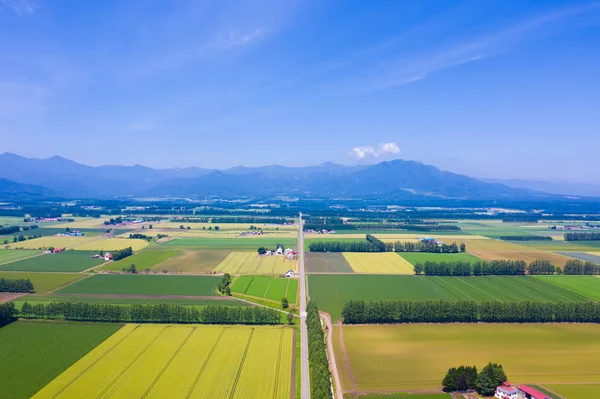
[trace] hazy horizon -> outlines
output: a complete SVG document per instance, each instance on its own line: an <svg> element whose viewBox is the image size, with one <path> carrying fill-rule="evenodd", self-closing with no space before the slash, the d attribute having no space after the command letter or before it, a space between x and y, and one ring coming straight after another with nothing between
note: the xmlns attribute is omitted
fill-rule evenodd
<svg viewBox="0 0 600 399"><path fill-rule="evenodd" d="M399 158L418 161L471 177L599 184L600 180L590 164L600 146L597 105L600 101L600 56L600 1L539 1L484 3L471 1L373 2L259 1L162 3L151 1L128 3L109 1L97 4L36 0L0 0L0 133L3 151L41 159L56 155L88 165L142 165L155 168L190 167L225 169L235 166L307 166L330 162L349 165Z"/></svg>

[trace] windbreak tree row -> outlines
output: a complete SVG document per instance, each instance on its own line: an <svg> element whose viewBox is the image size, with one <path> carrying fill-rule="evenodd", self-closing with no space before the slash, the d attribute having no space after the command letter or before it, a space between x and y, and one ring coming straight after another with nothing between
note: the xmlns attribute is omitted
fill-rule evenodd
<svg viewBox="0 0 600 399"><path fill-rule="evenodd" d="M502 275L523 275L527 274L534 275L541 275L552 274L563 271L547 260L537 260L533 261L528 264L522 260L493 260L493 261L461 262L437 262L427 261L423 263L419 262L415 264L415 273L436 276L463 276Z"/></svg>
<svg viewBox="0 0 600 399"><path fill-rule="evenodd" d="M580 260L568 260L565 265L564 270L564 274L571 275L600 275L600 265L593 263L588 261L584 262Z"/></svg>
<svg viewBox="0 0 600 399"><path fill-rule="evenodd" d="M317 399L332 399L331 378L326 350L325 338L319 315L318 307L315 302L310 301L307 306L307 319L306 319L308 334L310 378L311 388L311 397Z"/></svg>
<svg viewBox="0 0 600 399"><path fill-rule="evenodd" d="M0 292L16 292L25 293L34 292L34 288L33 285L29 279L10 279L0 278Z"/></svg>
<svg viewBox="0 0 600 399"><path fill-rule="evenodd" d="M600 232L572 232L570 233L565 233L564 236L565 241L585 241L600 240Z"/></svg>
<svg viewBox="0 0 600 399"><path fill-rule="evenodd" d="M570 303L546 303L525 301L508 303L495 301L476 302L472 301L376 301L350 300L345 305L342 312L344 324L358 324L375 323L382 324L405 323L451 323L455 322L468 323L486 322L493 323L534 323L559 322L600 323L600 303L592 302Z"/></svg>
<svg viewBox="0 0 600 399"><path fill-rule="evenodd" d="M174 304L167 304L145 305L141 304L125 305L60 302L54 302L46 304L37 304L31 305L25 301L19 313L19 317L30 319L43 319L77 321L110 322L126 322L179 323L218 324L280 324L280 313L272 309L255 306L250 307L232 306L219 306L209 305L201 309Z"/></svg>

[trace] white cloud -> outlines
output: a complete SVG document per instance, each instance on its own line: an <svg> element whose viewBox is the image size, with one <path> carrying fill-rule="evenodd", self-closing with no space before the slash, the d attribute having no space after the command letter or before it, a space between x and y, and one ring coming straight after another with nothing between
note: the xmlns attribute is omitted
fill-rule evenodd
<svg viewBox="0 0 600 399"><path fill-rule="evenodd" d="M34 13L37 7L33 1L27 0L0 0L0 8L6 7L12 9L16 14L21 15L26 14L30 14Z"/></svg>
<svg viewBox="0 0 600 399"><path fill-rule="evenodd" d="M225 36L218 39L214 42L217 46L226 49L230 49L235 47L246 46L254 43L258 41L264 37L267 33L267 29L263 28L257 28L252 30L244 32L230 31Z"/></svg>
<svg viewBox="0 0 600 399"><path fill-rule="evenodd" d="M360 161L364 160L378 158L381 156L385 156L393 154L399 154L401 151L397 144L394 142L387 143L383 143L378 146L376 151L372 146L368 146L354 147L347 154Z"/></svg>

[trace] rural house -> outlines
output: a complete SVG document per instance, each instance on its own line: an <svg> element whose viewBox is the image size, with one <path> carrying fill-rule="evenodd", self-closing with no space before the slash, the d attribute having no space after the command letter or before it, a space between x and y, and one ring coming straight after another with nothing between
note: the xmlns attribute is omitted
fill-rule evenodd
<svg viewBox="0 0 600 399"><path fill-rule="evenodd" d="M288 270L285 275L286 279L287 278L293 277L294 273L294 271L290 270Z"/></svg>
<svg viewBox="0 0 600 399"><path fill-rule="evenodd" d="M518 399L518 392L517 388L511 386L509 382L507 381L501 385L497 387L495 393L494 397L500 399Z"/></svg>

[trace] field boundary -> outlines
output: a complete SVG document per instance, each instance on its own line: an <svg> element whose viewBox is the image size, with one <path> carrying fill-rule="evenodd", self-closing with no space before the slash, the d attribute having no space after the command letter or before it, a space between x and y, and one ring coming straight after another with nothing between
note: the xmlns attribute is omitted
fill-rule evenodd
<svg viewBox="0 0 600 399"><path fill-rule="evenodd" d="M0 263L0 266L4 266L4 265L20 261L33 258L34 257L45 255L43 252L34 255L23 258L12 260L6 262ZM13 251L18 251L20 250L10 249Z"/></svg>
<svg viewBox="0 0 600 399"><path fill-rule="evenodd" d="M205 368L213 354L224 333L228 328L223 328L219 334L209 353L196 377L188 392L187 396L186 394L186 399L190 398L201 376L205 369Z"/></svg>
<svg viewBox="0 0 600 399"><path fill-rule="evenodd" d="M341 322L338 322L338 327L340 331L339 336L340 341L340 345L344 359L345 364L348 372L350 381L352 386L352 389L351 393L353 394L355 399L359 398L358 397L358 392L356 384L350 363L350 361L346 349L344 342L343 334L343 330L344 326Z"/></svg>
<svg viewBox="0 0 600 399"><path fill-rule="evenodd" d="M91 277L93 274L80 273L76 273L74 274L79 274L83 277L75 279L59 286L49 291L46 292L48 293L52 293L56 292L56 291L67 287L75 283Z"/></svg>
<svg viewBox="0 0 600 399"><path fill-rule="evenodd" d="M229 397L231 399L233 399L241 373L242 372L247 354L251 345L252 340L255 330L256 329L252 328L249 337L237 371L233 386L232 385L231 391Z"/></svg>

